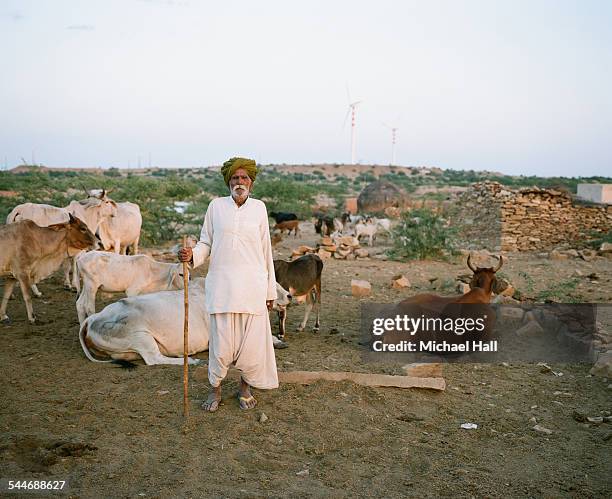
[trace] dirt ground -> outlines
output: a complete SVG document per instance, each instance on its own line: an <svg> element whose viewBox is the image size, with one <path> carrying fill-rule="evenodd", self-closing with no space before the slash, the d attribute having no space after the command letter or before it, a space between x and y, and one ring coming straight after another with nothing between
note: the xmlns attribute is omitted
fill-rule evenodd
<svg viewBox="0 0 612 499"><path fill-rule="evenodd" d="M20 296L9 303L12 325L0 325L0 370L2 377L0 404L0 479L68 480L68 495L76 497L424 497L444 496L479 497L610 497L612 489L612 425L580 423L571 416L575 409L591 416L609 415L612 408L611 380L589 376L590 365L553 365L563 376L544 373L535 364L505 365L463 364L444 365L446 392L364 387L348 383L319 382L310 386L282 385L278 390L256 393L260 405L253 411L240 411L235 396L238 382L234 372L224 386L224 401L216 414L206 414L198 408L207 390L205 367L190 368L191 419L184 427L182 415L182 367L140 365L135 371L87 361L80 347L74 294L64 290L57 275L39 285L44 296L33 303L40 323L29 327ZM326 260L323 275L322 330L318 333L307 332L293 333L303 314L303 306L289 309L289 348L276 351L279 370L327 370L403 374L399 364L363 364L359 342L359 300L350 296L350 278L369 279L374 293L364 300L390 303L437 286L439 292L450 293L455 276L467 272L463 258L449 263L428 261L404 263L368 259L356 261ZM581 274L570 292L581 302L612 303L612 263L606 259L553 261L533 255L509 254L503 272L520 290L533 294L560 286ZM277 247L277 254L285 258L296 245L316 242L309 226L299 238L289 237ZM413 283L410 289L390 290L390 277L402 273ZM532 416L541 425L552 430L550 435L534 432ZM117 299L107 296L98 300L97 309ZM465 421L478 424L476 431L459 428ZM269 420L260 423L262 412Z"/></svg>

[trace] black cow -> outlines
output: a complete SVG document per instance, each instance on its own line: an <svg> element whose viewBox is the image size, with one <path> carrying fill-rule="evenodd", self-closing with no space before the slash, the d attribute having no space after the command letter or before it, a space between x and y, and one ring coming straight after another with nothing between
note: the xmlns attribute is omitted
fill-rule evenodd
<svg viewBox="0 0 612 499"><path fill-rule="evenodd" d="M296 220L298 219L297 215L293 213L283 212L270 212L270 216L275 220L276 224L279 224L283 222L288 221Z"/></svg>
<svg viewBox="0 0 612 499"><path fill-rule="evenodd" d="M317 234L321 234L323 236L328 236L332 234L335 230L333 217L327 216L319 216L315 223L315 230Z"/></svg>
<svg viewBox="0 0 612 499"><path fill-rule="evenodd" d="M317 332L320 328L319 314L320 316L321 294L321 276L323 267L323 263L318 255L308 254L289 262L282 260L274 260L274 264L276 280L282 287L288 291L292 298L293 302L301 303L306 301L306 309L304 318L297 331L303 331L311 311L316 304L316 320L313 331ZM278 313L279 319L279 339L283 339L285 334L286 309L282 308Z"/></svg>

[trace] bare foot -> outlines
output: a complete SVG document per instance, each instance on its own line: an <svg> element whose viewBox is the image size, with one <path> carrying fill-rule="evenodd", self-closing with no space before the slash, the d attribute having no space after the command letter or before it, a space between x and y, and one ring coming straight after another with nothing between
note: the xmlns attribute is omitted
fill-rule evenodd
<svg viewBox="0 0 612 499"><path fill-rule="evenodd" d="M254 408L257 404L257 401L252 394L249 385L241 378L240 388L238 393L238 397L240 409L246 410Z"/></svg>
<svg viewBox="0 0 612 499"><path fill-rule="evenodd" d="M209 393L207 400L203 403L201 407L204 411L211 412L215 412L218 408L221 401L221 386L217 387L213 387Z"/></svg>

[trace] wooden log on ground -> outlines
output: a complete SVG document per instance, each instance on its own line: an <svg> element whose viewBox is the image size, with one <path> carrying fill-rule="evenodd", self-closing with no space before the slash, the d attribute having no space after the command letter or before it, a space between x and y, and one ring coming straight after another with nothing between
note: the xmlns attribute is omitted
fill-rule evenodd
<svg viewBox="0 0 612 499"><path fill-rule="evenodd" d="M350 381L363 386L408 388L421 388L444 391L446 387L445 379L440 377L422 378L418 377L363 373L343 372L315 371L289 371L287 372L279 372L279 381L283 383L304 384L310 384L319 380L323 380L336 382L343 381Z"/></svg>

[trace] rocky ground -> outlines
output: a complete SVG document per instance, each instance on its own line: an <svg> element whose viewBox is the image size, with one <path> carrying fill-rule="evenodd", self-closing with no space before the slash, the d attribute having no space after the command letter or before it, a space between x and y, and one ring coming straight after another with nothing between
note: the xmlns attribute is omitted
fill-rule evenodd
<svg viewBox="0 0 612 499"><path fill-rule="evenodd" d="M224 400L217 414L207 414L198 409L206 391L206 368L190 369L191 418L185 426L182 416L182 370L173 366L143 366L131 371L86 361L79 344L74 295L62 289L59 276L40 284L44 297L34 303L41 324L28 326L20 297L8 305L14 323L0 326L0 369L3 381L0 393L0 479L67 479L69 495L77 497L343 497L366 496L609 497L612 487L610 457L612 426L607 420L612 409L612 380L590 375L591 364L551 365L551 370L535 364L447 364L442 370L448 386L445 392L365 387L349 383L319 382L309 386L283 385L276 391L258 392L259 406L251 412L240 411L235 396L238 382L234 372L224 386ZM457 276L467 272L463 256L451 262L424 261L401 263L369 258L350 261L326 259L323 276L322 331L294 333L304 309L300 306L289 309L289 348L277 351L278 369L403 373L400 364L364 364L359 338L359 307L362 302L395 302L414 293L433 290L445 294L453 293ZM612 303L612 264L605 258L555 260L531 254L508 254L502 271L506 279L527 296L578 302ZM311 228L306 226L300 238L288 237L277 246L277 255L287 258L294 246L317 243ZM351 297L351 279L369 280L373 289L370 297ZM390 280L402 273L412 286L392 290ZM98 309L118 298L103 295L98 302ZM478 429L461 429L462 423L475 423Z"/></svg>

